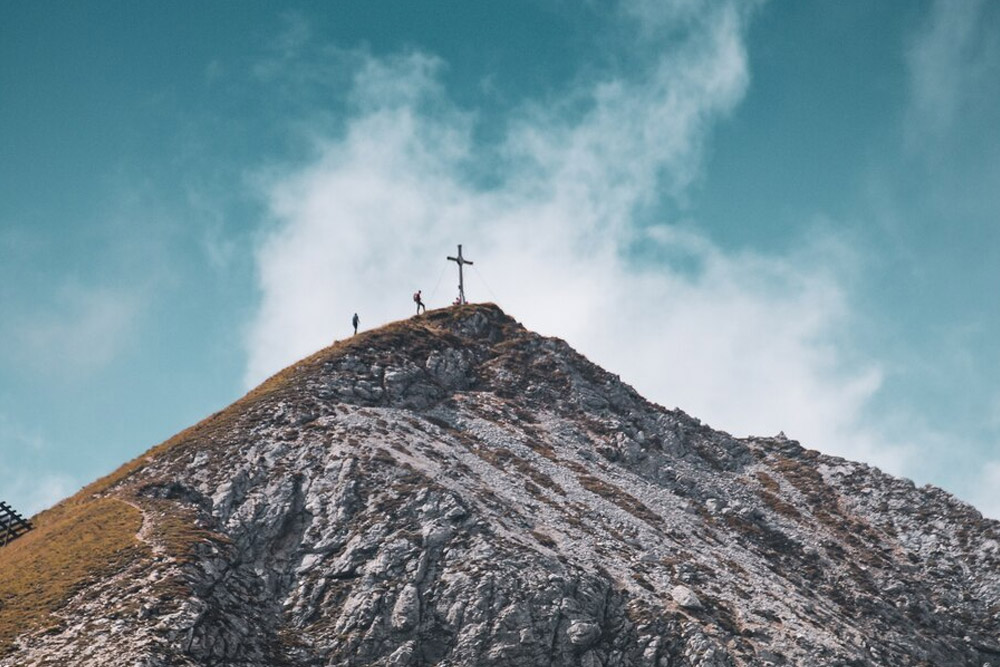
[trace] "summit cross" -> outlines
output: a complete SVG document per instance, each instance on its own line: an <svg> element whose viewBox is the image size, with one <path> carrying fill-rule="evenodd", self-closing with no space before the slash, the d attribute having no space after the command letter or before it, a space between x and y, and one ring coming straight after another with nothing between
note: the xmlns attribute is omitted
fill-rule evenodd
<svg viewBox="0 0 1000 667"><path fill-rule="evenodd" d="M464 293L463 265L467 264L472 266L473 262L463 258L462 253L462 245L459 243L457 257L447 257L447 260L457 262L459 273L459 296L458 301L460 305L464 305L466 301Z"/></svg>

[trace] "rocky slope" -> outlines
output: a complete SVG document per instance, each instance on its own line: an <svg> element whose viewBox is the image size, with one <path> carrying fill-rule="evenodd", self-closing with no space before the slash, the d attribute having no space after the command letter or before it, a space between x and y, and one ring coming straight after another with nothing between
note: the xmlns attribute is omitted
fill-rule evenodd
<svg viewBox="0 0 1000 667"><path fill-rule="evenodd" d="M493 305L473 305L434 312L343 341L289 368L226 410L179 435L35 519L39 529L0 552L0 571L19 569L18 586L0 577L0 666L333 665L581 665L585 667L768 665L1000 665L1000 526L940 490L893 478L865 465L821 455L783 437L736 439L685 414L654 405L559 341L528 332Z"/></svg>

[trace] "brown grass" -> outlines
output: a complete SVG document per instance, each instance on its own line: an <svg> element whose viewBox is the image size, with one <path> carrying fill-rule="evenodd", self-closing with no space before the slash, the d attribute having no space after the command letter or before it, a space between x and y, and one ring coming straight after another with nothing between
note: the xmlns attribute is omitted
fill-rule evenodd
<svg viewBox="0 0 1000 667"><path fill-rule="evenodd" d="M210 541L220 544L227 544L231 542L227 536L199 526L196 512L193 508L168 499L142 499L143 508L149 521L149 531L148 540L163 548L167 556L183 564L192 562L196 559L198 546Z"/></svg>
<svg viewBox="0 0 1000 667"><path fill-rule="evenodd" d="M803 515L791 504L783 500L778 496L767 491L760 491L760 497L768 507L778 514L794 520L801 520Z"/></svg>
<svg viewBox="0 0 1000 667"><path fill-rule="evenodd" d="M61 506L36 518L36 529L0 551L0 654L9 652L12 641L19 635L41 629L55 623L51 614L64 606L69 599L92 583L112 576L148 549L137 540L136 535L142 524L142 513L134 507L120 500L107 498L80 505Z"/></svg>
<svg viewBox="0 0 1000 667"><path fill-rule="evenodd" d="M554 480L550 476L534 467L530 462L506 447L492 447L484 445L474 440L466 443L472 452L501 471L506 472L511 467L530 479L532 483L538 487L543 487L560 495L565 495L564 489Z"/></svg>
<svg viewBox="0 0 1000 667"><path fill-rule="evenodd" d="M663 519L637 499L620 488L588 474L579 474L578 479L582 487L608 500L643 521L657 527L663 526Z"/></svg>
<svg viewBox="0 0 1000 667"><path fill-rule="evenodd" d="M418 318L408 318L338 342L280 371L231 405L161 443L104 477L96 480L71 497L32 518L36 528L0 551L0 655L10 650L12 641L19 635L54 625L52 614L92 583L111 577L136 560L151 557L150 548L136 539L143 520L142 512L124 501L102 495L126 482L145 467L146 463L178 448L208 449L219 445L241 419L253 419L253 410L269 399L295 395L306 378L347 354L374 348L422 353L440 345L442 341L456 344L459 338L446 327L454 317L480 311L495 321L498 310L493 304L478 304L432 311ZM179 507L176 503L146 499L141 501L151 519L149 538L182 562L191 558L198 544L210 539L225 542L224 537L198 526L194 511ZM387 461L392 455L380 449L374 456ZM519 326L513 323L503 323L504 328Z"/></svg>
<svg viewBox="0 0 1000 667"><path fill-rule="evenodd" d="M445 323L461 313L499 310L494 304L472 304L456 308L452 307L430 311L424 316L400 320L337 342L278 372L229 406L179 433L122 466L117 470L85 487L71 499L77 501L97 495L121 482L142 468L148 458L155 458L179 446L209 446L231 429L239 418L268 398L280 397L296 388L304 378L316 373L324 365L355 351L362 351L372 347L390 350L406 349L411 352L430 351L435 343L445 340L457 341L457 337L445 327Z"/></svg>
<svg viewBox="0 0 1000 667"><path fill-rule="evenodd" d="M768 492L776 494L776 493L780 493L780 485L769 475L763 471L756 471L755 476Z"/></svg>
<svg viewBox="0 0 1000 667"><path fill-rule="evenodd" d="M539 543L548 548L553 549L557 548L557 543L552 537L547 534L537 530L532 530L531 533Z"/></svg>

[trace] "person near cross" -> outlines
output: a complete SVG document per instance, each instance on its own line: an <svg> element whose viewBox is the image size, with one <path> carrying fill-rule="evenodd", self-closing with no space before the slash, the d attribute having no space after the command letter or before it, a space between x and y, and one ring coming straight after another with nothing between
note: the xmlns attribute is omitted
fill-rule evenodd
<svg viewBox="0 0 1000 667"><path fill-rule="evenodd" d="M421 290L419 290L413 294L413 300L416 304L417 310L417 314L419 315L422 308L425 313L426 311L426 307L422 300L421 294Z"/></svg>
<svg viewBox="0 0 1000 667"><path fill-rule="evenodd" d="M447 260L456 262L458 266L459 276L459 293L454 305L463 305L467 302L465 297L464 288L463 265L473 265L474 263L464 258L462 254L462 245L459 243L457 257L448 256Z"/></svg>
<svg viewBox="0 0 1000 667"><path fill-rule="evenodd" d="M354 335L356 335L358 330L359 321L359 317L357 313L353 314L352 322L354 330Z"/></svg>

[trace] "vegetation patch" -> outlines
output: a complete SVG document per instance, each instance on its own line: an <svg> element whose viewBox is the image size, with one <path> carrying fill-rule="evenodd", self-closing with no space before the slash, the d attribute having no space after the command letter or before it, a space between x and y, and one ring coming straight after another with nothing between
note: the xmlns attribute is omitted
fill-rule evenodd
<svg viewBox="0 0 1000 667"><path fill-rule="evenodd" d="M370 460L374 462L385 464L391 466L395 465L397 462L396 460L389 451L381 447L376 447L370 455Z"/></svg>
<svg viewBox="0 0 1000 667"><path fill-rule="evenodd" d="M662 518L633 496L619 488L600 479L587 474L579 474L578 479L582 487L610 501L634 516L656 527L660 527L663 522Z"/></svg>
<svg viewBox="0 0 1000 667"><path fill-rule="evenodd" d="M265 418L265 414L259 409L274 400L298 401L308 379L325 370L335 368L338 362L349 354L366 354L373 349L406 350L408 355L425 356L442 345L454 347L462 344L462 340L446 328L448 323L460 316L481 311L488 319L500 311L494 304L476 304L453 308L441 309L428 313L426 318L408 318L337 342L278 372L231 405L170 438L106 476L90 484L73 497L69 502L78 502L100 495L142 469L147 461L177 448L196 448L202 451L212 449L235 429L240 419L257 420ZM411 424L420 429L419 423L411 419ZM503 324L509 334L511 325Z"/></svg>
<svg viewBox="0 0 1000 667"><path fill-rule="evenodd" d="M798 490L808 498L816 502L824 502L832 492L816 468L791 458L781 457L773 465L774 470L779 472Z"/></svg>
<svg viewBox="0 0 1000 667"><path fill-rule="evenodd" d="M844 510L838 492L825 482L816 468L791 458L781 457L771 466L779 472L808 500L813 516L825 527L843 542L852 547L853 556L866 565L877 567L887 567L891 559L885 553L885 537L890 536L886 530L881 536L870 524L853 516Z"/></svg>
<svg viewBox="0 0 1000 667"><path fill-rule="evenodd" d="M538 423L537 416L531 412L520 407L515 406L514 410L518 420L525 424L534 424Z"/></svg>
<svg viewBox="0 0 1000 667"><path fill-rule="evenodd" d="M529 436L534 435L534 437L529 437L524 443L536 453L554 462L558 461L558 457L553 447L540 436L530 433L526 430Z"/></svg>
<svg viewBox="0 0 1000 667"><path fill-rule="evenodd" d="M727 526L740 537L744 538L746 544L753 544L762 549L763 553L773 555L775 561L779 562L790 558L800 564L803 559L802 546L783 532L767 525L762 522L752 521L733 513L725 515L724 520Z"/></svg>
<svg viewBox="0 0 1000 667"><path fill-rule="evenodd" d="M430 423L447 432L452 432L458 430L453 425L443 419L440 418L433 415L424 415L424 419ZM425 429L421 429L421 430L426 432Z"/></svg>
<svg viewBox="0 0 1000 667"><path fill-rule="evenodd" d="M105 498L82 504L64 503L34 518L36 529L0 550L0 655L9 652L16 636L54 625L57 621L51 616L74 596L88 586L119 573L126 566L149 550L137 540L137 534L142 525L142 512L121 500Z"/></svg>
<svg viewBox="0 0 1000 667"><path fill-rule="evenodd" d="M559 484L548 475L537 469L527 460L521 457L507 447L485 447L476 443L470 449L478 456L503 472L511 467L528 478L538 487L543 487L564 496L565 492Z"/></svg>
<svg viewBox="0 0 1000 667"><path fill-rule="evenodd" d="M710 610L710 614L717 624L726 632L733 636L738 637L743 633L743 626L739 619L736 611L728 604L722 600L711 596L704 592L701 592L701 599L706 608Z"/></svg>
<svg viewBox="0 0 1000 667"><path fill-rule="evenodd" d="M796 520L800 520L802 517L801 513L791 504L783 500L778 496L768 491L761 491L760 496L766 505L776 513L790 519Z"/></svg>
<svg viewBox="0 0 1000 667"><path fill-rule="evenodd" d="M604 422L589 416L584 415L581 420L586 428L592 433L597 435L606 437L611 435L616 432Z"/></svg>
<svg viewBox="0 0 1000 667"><path fill-rule="evenodd" d="M541 544L546 547L554 550L557 546L556 541L549 535L537 530L532 530L531 533L534 538Z"/></svg>
<svg viewBox="0 0 1000 667"><path fill-rule="evenodd" d="M591 509L579 503L573 503L566 507L557 508L564 514L566 524L584 532L592 532L586 525L582 517L591 515Z"/></svg>
<svg viewBox="0 0 1000 667"><path fill-rule="evenodd" d="M654 586L640 573L637 572L632 574L632 579L640 586L648 591L655 592Z"/></svg>
<svg viewBox="0 0 1000 667"><path fill-rule="evenodd" d="M775 480L764 471L758 471L754 474L756 478L767 491L773 494L776 494L780 492L780 487L776 480Z"/></svg>
<svg viewBox="0 0 1000 667"><path fill-rule="evenodd" d="M712 449L702 444L695 444L693 448L700 458L706 462L714 471L721 472L727 470L727 466L724 463L716 454Z"/></svg>
<svg viewBox="0 0 1000 667"><path fill-rule="evenodd" d="M156 499L142 499L143 506L149 518L148 539L164 550L168 556L183 564L192 563L196 558L198 547L210 541L227 545L231 542L228 537L200 525L196 508L172 500Z"/></svg>

